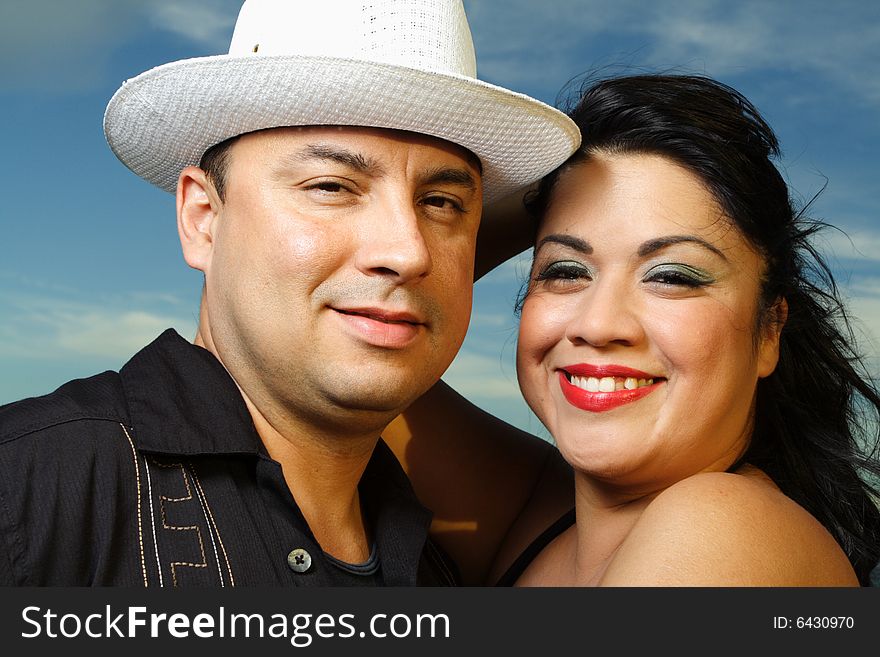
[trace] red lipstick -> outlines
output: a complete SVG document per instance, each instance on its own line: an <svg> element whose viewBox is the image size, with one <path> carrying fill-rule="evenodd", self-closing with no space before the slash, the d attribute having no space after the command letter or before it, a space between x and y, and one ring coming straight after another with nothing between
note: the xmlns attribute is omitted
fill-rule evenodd
<svg viewBox="0 0 880 657"><path fill-rule="evenodd" d="M564 368L558 371L561 390L567 401L577 408L591 412L604 412L641 399L657 389L665 379L634 369L615 365L600 366L583 364L579 364ZM586 390L574 384L569 380L569 376L590 377L599 378L612 377L619 378L654 379L654 383L632 389L627 389L604 392L600 391L596 392Z"/></svg>

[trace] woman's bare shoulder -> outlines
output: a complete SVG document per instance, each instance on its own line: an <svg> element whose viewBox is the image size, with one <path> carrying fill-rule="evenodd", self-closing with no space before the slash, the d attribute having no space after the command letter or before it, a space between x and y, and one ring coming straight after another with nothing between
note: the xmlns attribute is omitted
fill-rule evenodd
<svg viewBox="0 0 880 657"><path fill-rule="evenodd" d="M758 469L747 467L740 473L700 473L667 488L650 503L618 550L603 577L602 585L695 586L837 586L858 585L857 579L844 553L830 534L813 516L784 494Z"/></svg>

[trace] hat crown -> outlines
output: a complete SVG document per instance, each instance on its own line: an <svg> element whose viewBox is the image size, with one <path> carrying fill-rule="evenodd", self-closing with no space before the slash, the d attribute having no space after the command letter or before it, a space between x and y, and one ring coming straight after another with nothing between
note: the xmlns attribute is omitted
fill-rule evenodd
<svg viewBox="0 0 880 657"><path fill-rule="evenodd" d="M234 29L229 54L239 56L297 55L362 60L476 78L476 64L472 38L462 0L245 0Z"/></svg>

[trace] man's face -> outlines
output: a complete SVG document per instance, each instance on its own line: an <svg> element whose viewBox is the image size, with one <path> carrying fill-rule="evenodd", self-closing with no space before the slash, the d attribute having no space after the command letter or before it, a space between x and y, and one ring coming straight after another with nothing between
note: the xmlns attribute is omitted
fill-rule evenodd
<svg viewBox="0 0 880 657"><path fill-rule="evenodd" d="M311 127L275 129L244 135L230 149L224 202L219 202L211 224L212 244L204 268L210 337L216 353L248 398L266 415L281 414L324 425L349 422L368 412L387 421L432 385L451 363L465 336L471 309L474 252L482 198L481 176L475 158L462 148L440 140L405 132L364 128Z"/></svg>

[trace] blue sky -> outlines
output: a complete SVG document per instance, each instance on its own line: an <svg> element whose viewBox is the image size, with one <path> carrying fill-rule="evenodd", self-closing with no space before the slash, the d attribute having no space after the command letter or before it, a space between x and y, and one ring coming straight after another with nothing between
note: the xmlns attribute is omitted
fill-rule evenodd
<svg viewBox="0 0 880 657"><path fill-rule="evenodd" d="M182 262L176 235L173 198L137 178L117 161L104 142L101 124L105 104L123 80L172 59L226 52L239 0L0 0L0 114L4 131L0 175L0 403L50 391L68 379L117 367L165 328L172 325L188 338L194 334L201 278ZM785 155L780 165L797 198L808 199L827 184L811 211L848 234L830 233L822 241L857 318L874 376L880 372L880 191L876 158L880 145L880 4L861 2L661 0L651 3L633 0L466 0L481 78L529 94L554 105L566 82L587 72L671 71L707 74L738 88L753 100L779 134ZM527 267L527 255L504 264L477 284L471 329L461 353L444 378L483 407L536 434L547 435L519 397L513 364L516 324L512 306Z"/></svg>

